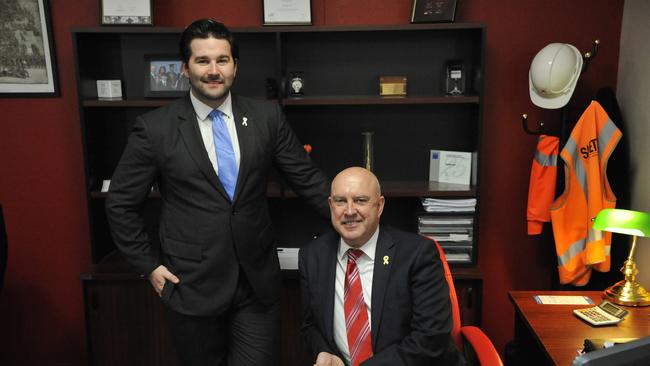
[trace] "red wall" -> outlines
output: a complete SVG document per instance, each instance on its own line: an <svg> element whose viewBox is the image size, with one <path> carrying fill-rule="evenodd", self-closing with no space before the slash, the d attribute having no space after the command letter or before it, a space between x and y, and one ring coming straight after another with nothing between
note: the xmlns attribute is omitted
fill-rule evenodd
<svg viewBox="0 0 650 366"><path fill-rule="evenodd" d="M0 99L1 120L0 125L0 202L4 207L9 239L9 266L4 290L0 295L0 365L80 365L85 363L84 319L79 275L89 264L89 237L83 181L83 166L70 31L71 27L98 25L98 1L50 1L62 97L49 99ZM484 276L483 327L500 351L512 336L513 312L506 295L509 289L549 289L554 269L553 244L548 234L536 239L525 235L525 207L529 169L535 138L522 132L519 116L526 111L534 122L543 119L551 124L559 118L556 112L540 112L528 99L527 70L536 52L550 42L568 42L586 52L595 38L602 40L600 53L581 80L574 99L585 101L601 86L615 86L623 2L604 0L580 0L576 1L460 0L456 21L484 22L488 28L485 108L481 184L480 263ZM153 0L157 26L183 26L198 17L214 17L231 26L255 26L261 24L261 0L224 1L174 0ZM348 0L311 0L315 25L404 24L410 19L411 0L352 1Z"/></svg>

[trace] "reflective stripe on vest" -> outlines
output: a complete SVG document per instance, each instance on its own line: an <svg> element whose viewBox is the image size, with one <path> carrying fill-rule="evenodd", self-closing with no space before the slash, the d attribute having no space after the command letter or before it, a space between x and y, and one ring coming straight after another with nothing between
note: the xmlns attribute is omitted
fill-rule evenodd
<svg viewBox="0 0 650 366"><path fill-rule="evenodd" d="M610 187L606 177L607 162L622 135L620 131L614 124L600 105L594 100L581 116L560 154L565 163L565 192L552 204L551 215L561 284L586 285L590 278L592 268L601 271L608 271L610 267L610 255L611 233L594 230L592 226L592 220L602 209L615 207L616 199Z"/></svg>
<svg viewBox="0 0 650 366"><path fill-rule="evenodd" d="M527 227L529 235L536 235L542 232L543 222L551 222L550 212L550 208L555 195L555 191L557 172L557 164L559 144L559 138L553 136L541 135L538 140L535 156L532 163L528 195L527 216Z"/></svg>

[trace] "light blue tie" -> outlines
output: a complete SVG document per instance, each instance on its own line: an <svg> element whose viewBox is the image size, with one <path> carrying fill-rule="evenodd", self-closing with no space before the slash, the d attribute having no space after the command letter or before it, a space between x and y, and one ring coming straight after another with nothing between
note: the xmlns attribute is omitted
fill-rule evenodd
<svg viewBox="0 0 650 366"><path fill-rule="evenodd" d="M238 170L234 151L231 138L226 124L221 111L214 109L209 115L213 121L212 128L213 137L218 165L218 176L227 193L231 200L233 200L238 174Z"/></svg>

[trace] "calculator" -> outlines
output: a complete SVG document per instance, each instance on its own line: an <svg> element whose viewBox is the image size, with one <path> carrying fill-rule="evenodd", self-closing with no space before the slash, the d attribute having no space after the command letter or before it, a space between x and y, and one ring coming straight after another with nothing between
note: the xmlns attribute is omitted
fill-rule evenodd
<svg viewBox="0 0 650 366"><path fill-rule="evenodd" d="M617 306L606 300L603 300L599 305L594 307L577 309L573 310L574 314L591 324L596 326L605 325L616 324L623 320L628 314L629 312Z"/></svg>

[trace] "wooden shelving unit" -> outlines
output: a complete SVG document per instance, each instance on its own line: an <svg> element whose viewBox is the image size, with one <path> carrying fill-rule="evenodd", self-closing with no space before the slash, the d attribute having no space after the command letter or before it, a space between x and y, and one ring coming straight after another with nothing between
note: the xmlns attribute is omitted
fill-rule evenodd
<svg viewBox="0 0 650 366"><path fill-rule="evenodd" d="M312 158L331 178L344 167L362 164L361 132L374 132L374 165L387 201L381 223L412 231L417 230L417 215L422 212L420 198L477 198L478 204L474 217L472 262L453 268L464 324L480 323L481 273L477 263L479 245L478 228L480 201L478 180L467 186L428 182L429 150L434 149L474 152L480 170L486 30L482 24L444 23L408 25L348 27L253 27L232 29L240 45L237 79L233 88L234 93L260 98L268 98L267 84L273 85L276 93L274 99L283 106L287 118L302 142L313 145ZM171 99L148 99L144 92L146 55L175 55L182 28L140 27L93 27L73 29L72 34L87 187L93 265L83 276L90 365L174 365L165 328L162 324L162 309L146 280L130 273L124 259L115 251L104 213L105 193L99 193L102 181L110 178L126 144L129 132L138 115L169 103ZM272 174L267 191L279 246L299 246L328 226L309 212L276 174ZM310 364L303 353L295 351L299 344L298 280L295 272L286 272L283 309L284 338L282 364L290 366ZM453 60L464 62L467 94L460 96L447 96L444 91L446 63ZM402 97L379 97L379 76L405 75L408 80L407 95ZM119 79L122 83L123 100L97 101L96 82L100 79ZM160 193L153 191L144 208L152 239L157 241L156 224L161 202ZM285 97L286 76L292 72L301 72L305 81L304 96L297 98Z"/></svg>

